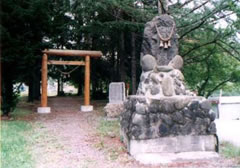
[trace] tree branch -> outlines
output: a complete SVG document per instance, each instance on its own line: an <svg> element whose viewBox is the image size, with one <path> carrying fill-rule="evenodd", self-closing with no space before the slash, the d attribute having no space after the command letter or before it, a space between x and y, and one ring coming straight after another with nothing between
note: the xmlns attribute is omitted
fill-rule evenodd
<svg viewBox="0 0 240 168"><path fill-rule="evenodd" d="M196 56L195 56L188 59L184 60L185 64L189 64L194 63L197 61L193 62L195 61L191 61L189 60L193 60L205 54L201 54ZM207 59L211 56L212 56L212 55L214 52L216 48L216 43L214 49L213 48L211 52L206 55L208 56L206 56L202 59L200 60L196 60L198 61L196 62L201 62Z"/></svg>
<svg viewBox="0 0 240 168"><path fill-rule="evenodd" d="M188 31L184 33L184 34L180 36L179 41L185 36L191 32L199 28L204 24L206 20L203 21L198 25L192 28Z"/></svg>
<svg viewBox="0 0 240 168"><path fill-rule="evenodd" d="M182 26L177 27L178 29L187 28L185 27L191 26L198 23L199 22L205 21L211 16L216 14L224 9L226 9L230 6L226 5L221 8L217 10L218 9L215 9L211 12L210 12L201 18L194 21L192 23L186 24Z"/></svg>
<svg viewBox="0 0 240 168"><path fill-rule="evenodd" d="M202 95L203 97L202 92L206 86L210 78L210 67L208 62L206 59L207 70L206 74L207 72L207 76L204 82L198 90L199 95Z"/></svg>
<svg viewBox="0 0 240 168"><path fill-rule="evenodd" d="M227 14L215 19L208 22L209 24L212 23L216 22L217 21L225 18L235 13L236 12L232 12L228 14Z"/></svg>
<svg viewBox="0 0 240 168"><path fill-rule="evenodd" d="M221 48L227 53L238 61L240 61L240 58L236 57L233 53L230 53L232 52L222 46L223 45L217 42L216 44Z"/></svg>
<svg viewBox="0 0 240 168"><path fill-rule="evenodd" d="M223 85L231 80L231 78L229 78L221 82L212 89L209 91L208 92L206 96L207 97L208 97L216 90Z"/></svg>
<svg viewBox="0 0 240 168"><path fill-rule="evenodd" d="M192 13L196 10L207 4L207 3L211 1L209 0L206 1L200 5L191 10L189 13Z"/></svg>
<svg viewBox="0 0 240 168"><path fill-rule="evenodd" d="M240 55L240 52L238 51L232 46L221 40L218 40L223 43L229 47L233 50L239 55Z"/></svg>
<svg viewBox="0 0 240 168"><path fill-rule="evenodd" d="M187 1L181 5L180 4L179 9L182 8L187 5L193 1L195 0L189 0Z"/></svg>
<svg viewBox="0 0 240 168"><path fill-rule="evenodd" d="M215 39L211 41L203 44L195 47L191 49L181 56L183 57L187 55L192 52L192 51L200 48L208 45L216 43L216 39Z"/></svg>

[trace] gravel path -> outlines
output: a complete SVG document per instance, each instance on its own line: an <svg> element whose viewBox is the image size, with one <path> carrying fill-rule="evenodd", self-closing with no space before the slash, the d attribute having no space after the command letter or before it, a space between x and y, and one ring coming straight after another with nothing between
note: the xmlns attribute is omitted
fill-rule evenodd
<svg viewBox="0 0 240 168"><path fill-rule="evenodd" d="M211 160L183 161L167 165L151 166L139 165L132 157L128 155L124 146L120 141L119 136L112 137L106 136L100 136L97 130L100 121L103 117L102 107L106 104L99 102L93 102L95 110L89 113L84 113L79 111L80 106L80 102L84 102L75 97L66 97L62 98L59 98L50 98L49 102L52 112L51 114L34 114L34 129L32 149L33 156L36 162L35 168L127 168L166 167L206 168L214 168L233 167L237 164L233 160L225 159L221 157L219 159Z"/></svg>

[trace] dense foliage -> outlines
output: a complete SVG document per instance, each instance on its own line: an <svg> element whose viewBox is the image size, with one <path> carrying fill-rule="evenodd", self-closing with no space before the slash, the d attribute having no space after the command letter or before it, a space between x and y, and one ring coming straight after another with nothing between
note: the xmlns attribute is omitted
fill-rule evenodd
<svg viewBox="0 0 240 168"><path fill-rule="evenodd" d="M158 14L157 0L153 1L147 0L102 0L98 1L88 0L24 0L20 1L12 0L2 0L1 23L2 56L3 104L2 109L4 113L8 113L13 105L17 97L13 87L17 83L25 83L30 86L29 98L29 102L39 98L40 92L41 49L47 48L97 50L101 50L105 56L100 59L92 60L91 70L92 86L92 95L95 97L101 97L103 92L111 81L122 81L130 83L132 95L136 92L136 89L140 72L140 67L139 63L142 37L144 24ZM237 38L240 22L240 3L236 0L173 0L169 2L169 13L175 18L178 30L180 47L180 55L183 56L185 62L184 73L188 86L197 91L200 95L209 96L215 91L221 88L238 87L240 79L239 67L240 53L239 39ZM60 67L58 72L54 66L49 66L50 70L49 75L55 79L58 79L59 85L66 81L70 81L79 87L79 95L83 87L83 73L81 68L75 71L70 77L64 78L59 71L71 71L72 67ZM76 60L80 58L68 58Z"/></svg>

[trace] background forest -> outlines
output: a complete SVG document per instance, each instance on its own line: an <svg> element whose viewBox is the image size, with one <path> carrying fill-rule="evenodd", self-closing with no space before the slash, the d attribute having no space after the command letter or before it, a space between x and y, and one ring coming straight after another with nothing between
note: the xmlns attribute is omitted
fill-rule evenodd
<svg viewBox="0 0 240 168"><path fill-rule="evenodd" d="M13 110L17 102L18 95L20 84L23 83L29 86L29 90L28 101L38 100L40 96L41 68L41 59L42 55L41 51L48 48L65 49L92 50L98 50L102 51L104 56L100 59L92 59L91 66L91 78L92 88L91 93L93 98L105 97L103 92L107 90L110 82L117 81L122 81L130 84L130 93L135 94L138 85L141 67L139 63L144 24L158 14L157 0L38 0L2 0L0 13L1 21L0 29L1 36L2 99L3 103L1 108L4 114L6 114ZM184 59L184 73L186 82L191 89L197 91L199 95L208 97L220 89L226 90L235 94L240 93L240 2L237 0L171 0L169 3L169 12L174 18L176 22L179 39L180 54ZM82 95L83 85L83 68L78 68L70 77L64 78L54 66L49 66L49 74L52 78L57 79L59 86L64 82L69 81L79 88L79 95ZM70 71L72 67L62 67L62 71ZM80 58L68 58L74 60L76 60Z"/></svg>

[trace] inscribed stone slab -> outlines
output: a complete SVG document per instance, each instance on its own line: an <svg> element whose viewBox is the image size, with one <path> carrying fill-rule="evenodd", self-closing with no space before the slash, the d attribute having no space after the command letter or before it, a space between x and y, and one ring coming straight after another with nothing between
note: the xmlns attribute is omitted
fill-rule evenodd
<svg viewBox="0 0 240 168"><path fill-rule="evenodd" d="M125 99L125 83L123 82L112 82L111 84L110 82L109 89L109 103L122 103Z"/></svg>

